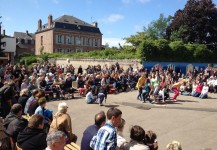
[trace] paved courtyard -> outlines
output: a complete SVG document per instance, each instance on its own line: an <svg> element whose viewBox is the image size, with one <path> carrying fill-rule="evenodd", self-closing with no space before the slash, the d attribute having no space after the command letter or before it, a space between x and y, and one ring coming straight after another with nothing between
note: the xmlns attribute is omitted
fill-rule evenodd
<svg viewBox="0 0 217 150"><path fill-rule="evenodd" d="M124 131L124 135L127 140L129 140L129 130L132 125L138 125L142 126L146 130L152 130L156 132L158 137L159 146L159 150L166 150L166 145L174 140L180 141L184 150L199 150L202 148L212 148L212 150L217 150L217 94L209 94L209 99L202 99L195 98L188 96L180 96L177 98L177 102L169 102L164 105L151 104L147 103L143 103L140 101L136 100L137 90L118 94L114 95L109 93L107 101L102 107L96 104L85 104L85 97L80 98L77 94L75 99L67 100L69 107L68 112L72 119L72 128L74 133L78 135L78 139L77 144L80 145L82 136L84 131L86 127L94 123L94 115L102 110L106 112L111 107L116 107L120 109L123 113L123 117L126 121L126 123ZM54 114L57 110L57 106L60 101L54 101L47 103L47 108L54 110Z"/></svg>

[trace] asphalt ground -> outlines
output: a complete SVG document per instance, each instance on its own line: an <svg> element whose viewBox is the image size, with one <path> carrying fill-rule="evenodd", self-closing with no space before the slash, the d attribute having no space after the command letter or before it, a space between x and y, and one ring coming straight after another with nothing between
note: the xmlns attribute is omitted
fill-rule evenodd
<svg viewBox="0 0 217 150"><path fill-rule="evenodd" d="M209 99L202 99L196 98L189 96L178 96L176 102L168 101L164 104L157 104L143 103L136 99L138 93L137 90L126 92L116 94L109 94L106 102L103 107L96 104L86 104L84 97L81 97L77 94L75 94L75 99L65 100L69 107L67 112L70 114L72 121L72 128L73 132L78 136L77 144L80 145L83 133L83 132L89 125L94 124L94 115L102 110L106 112L111 107L116 107L120 109L123 113L122 117L126 120L126 124L124 130L124 137L128 140L130 140L130 127L134 125L139 125L145 129L145 131L149 130L153 130L157 134L157 138L159 145L159 150L166 150L166 145L174 140L178 141L181 143L183 150L199 150L203 148L210 148L213 150L217 150L217 94L209 94ZM62 101L61 99L57 101L52 101L47 103L47 108L53 110L55 114L57 110L58 103ZM173 96L172 92L170 95Z"/></svg>

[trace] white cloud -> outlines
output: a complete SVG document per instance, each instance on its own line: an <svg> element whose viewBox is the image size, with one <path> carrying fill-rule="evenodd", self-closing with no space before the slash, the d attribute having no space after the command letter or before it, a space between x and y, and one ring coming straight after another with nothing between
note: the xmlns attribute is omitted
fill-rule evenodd
<svg viewBox="0 0 217 150"><path fill-rule="evenodd" d="M124 19L124 16L119 14L111 14L111 15L103 19L102 18L103 22L109 23L113 23L121 20Z"/></svg>
<svg viewBox="0 0 217 150"><path fill-rule="evenodd" d="M116 47L119 47L119 43L123 46L124 45L128 45L130 44L126 43L126 41L120 38L103 38L102 41L102 45L106 45L104 44L108 43L109 47L114 47L112 46Z"/></svg>

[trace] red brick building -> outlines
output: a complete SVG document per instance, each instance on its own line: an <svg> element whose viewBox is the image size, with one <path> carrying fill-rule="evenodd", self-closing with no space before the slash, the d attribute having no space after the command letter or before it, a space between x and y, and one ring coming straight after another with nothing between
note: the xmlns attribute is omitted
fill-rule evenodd
<svg viewBox="0 0 217 150"><path fill-rule="evenodd" d="M30 34L27 30L26 32L14 32L14 36L16 39L16 54L18 55L22 55L20 54L26 53L35 54L35 34L31 33Z"/></svg>
<svg viewBox="0 0 217 150"><path fill-rule="evenodd" d="M36 33L35 34L35 54L38 55L45 53L67 53L82 52L86 52L94 50L100 50L102 46L102 34L99 29L98 26L97 21L92 24L87 23L79 19L72 16L64 15L54 20L52 19L52 15L48 15L48 23L43 25L41 19L39 19L38 24L38 29Z"/></svg>

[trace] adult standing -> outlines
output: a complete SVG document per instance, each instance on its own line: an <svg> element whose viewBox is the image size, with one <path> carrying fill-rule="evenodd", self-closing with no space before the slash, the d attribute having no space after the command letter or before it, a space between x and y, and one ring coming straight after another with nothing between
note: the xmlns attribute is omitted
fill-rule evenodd
<svg viewBox="0 0 217 150"><path fill-rule="evenodd" d="M138 81L136 85L136 89L137 88L139 93L137 97L137 100L140 100L138 99L142 100L142 87L145 83L145 75L146 74L142 73L140 79L139 77Z"/></svg>

